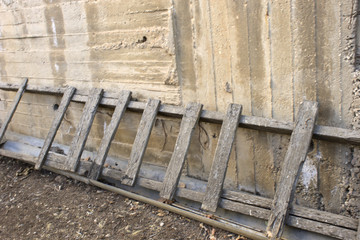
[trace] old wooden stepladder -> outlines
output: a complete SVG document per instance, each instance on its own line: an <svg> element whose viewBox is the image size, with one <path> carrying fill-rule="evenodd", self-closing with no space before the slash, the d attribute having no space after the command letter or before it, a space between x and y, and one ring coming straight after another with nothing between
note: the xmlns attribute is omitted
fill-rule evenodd
<svg viewBox="0 0 360 240"><path fill-rule="evenodd" d="M26 86L29 81L25 80L20 86L9 84L0 84L0 89L9 90L19 89L11 108L1 127L0 134L0 140L2 140L24 92L29 91L43 93L59 93L64 94L40 153L36 158L26 157L27 161L33 162L36 169L40 169L44 166L51 166L61 170L80 174L81 170L92 181L96 181L103 176L109 176L127 186L132 187L137 184L158 191L161 199L170 200L177 196L201 203L201 210L208 212L216 212L219 207L231 211L253 216L267 221L266 231L261 234L270 239L280 239L285 225L287 225L341 239L355 239L360 240L359 220L303 207L293 204L293 196L295 187L312 138L327 139L355 144L360 144L360 136L354 137L353 130L339 129L335 132L333 127L316 126L315 122L318 110L318 103L309 101L305 101L301 104L295 124L284 123L269 119L241 116L242 106L238 104L230 104L225 115L220 113L203 110L200 103L189 103L185 108L161 104L159 100L150 99L145 103L131 101L131 92L123 90L115 94L106 92L102 89L94 88L88 94L80 93L73 87L61 88L56 89ZM287 152L282 164L281 172L275 195L273 200L249 194L223 189L226 172L237 130L239 126L262 130L286 133L291 133L291 137ZM195 126L200 120L205 121L222 123L219 138L205 192L198 192L185 188L179 189L178 186ZM158 114L182 117L179 133L163 182L144 178L138 175L154 123ZM143 112L128 162L127 168L122 172L117 170L104 168L104 165L113 139L126 109L139 110ZM78 125L67 155L59 156L49 152L57 132L71 101L86 102L81 119ZM99 104L115 107L110 124L106 128L95 158L91 163L82 161L81 157ZM13 155L9 151L0 149L0 154L19 158L19 155Z"/></svg>

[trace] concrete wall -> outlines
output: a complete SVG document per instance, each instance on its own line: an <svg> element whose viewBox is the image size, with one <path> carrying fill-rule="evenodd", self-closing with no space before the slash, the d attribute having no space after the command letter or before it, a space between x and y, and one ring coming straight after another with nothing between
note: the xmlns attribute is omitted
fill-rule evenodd
<svg viewBox="0 0 360 240"><path fill-rule="evenodd" d="M108 0L104 1L12 0L1 0L0 5L0 77L2 82L20 82L23 77L30 77L30 83L52 86L69 85L81 88L101 87L108 90L130 89L135 98L142 101L149 97L158 98L165 103L183 105L191 101L204 103L206 109L225 112L227 105L232 102L243 104L243 114L293 121L296 116L299 104L303 99L318 101L320 105L318 124L349 128L356 125L358 87L353 79L356 66L357 1L257 0L248 1L242 0L182 0L140 1ZM359 213L358 148L320 141L313 141L297 190L296 201L301 204L334 212L355 216ZM278 174L290 136L239 129L227 176L227 186L271 197L274 193ZM12 130L44 138L54 115L53 104L60 102L59 98L26 94L11 126ZM196 130L185 171L190 176L207 179L220 127L212 124L200 123ZM165 167L169 161L179 128L180 121L161 117L156 121L145 160ZM136 132L137 125L141 116L135 113L127 113L111 148L111 154L128 158ZM81 114L82 105L73 103L68 112L56 140L63 143L70 143ZM104 127L109 123L112 110L102 108L98 113L86 148L96 150L102 136ZM10 104L13 94L2 92L0 110L5 111Z"/></svg>

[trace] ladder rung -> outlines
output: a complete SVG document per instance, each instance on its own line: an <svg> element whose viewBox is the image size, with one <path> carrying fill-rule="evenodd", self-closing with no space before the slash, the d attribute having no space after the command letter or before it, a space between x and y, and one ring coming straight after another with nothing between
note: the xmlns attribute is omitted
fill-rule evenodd
<svg viewBox="0 0 360 240"><path fill-rule="evenodd" d="M13 104L4 121L3 125L1 126L0 133L0 142L1 142L4 136L10 122L15 112L25 90L27 85L28 79L25 79L21 85L20 86L15 97Z"/></svg>
<svg viewBox="0 0 360 240"><path fill-rule="evenodd" d="M44 144L38 157L37 164L36 162L35 169L41 169L46 159L46 155L47 155L58 130L63 119L67 109L71 101L71 99L74 94L76 89L73 87L68 87L64 93L59 107L57 111L54 119L52 123L51 127L45 140Z"/></svg>
<svg viewBox="0 0 360 240"><path fill-rule="evenodd" d="M95 180L99 178L109 150L113 139L115 135L119 125L122 117L131 98L131 92L123 90L120 93L118 97L118 101L115 109L110 123L106 129L96 156L88 175L88 178Z"/></svg>
<svg viewBox="0 0 360 240"><path fill-rule="evenodd" d="M158 111L160 105L160 101L153 99L149 99L147 103L140 122L130 156L130 158L122 184L133 186L135 183L136 178L140 169L141 164L151 133L151 131L155 122Z"/></svg>
<svg viewBox="0 0 360 240"><path fill-rule="evenodd" d="M202 204L201 208L205 210L215 212L217 208L223 186L227 168L233 144L236 134L241 113L242 106L237 104L230 104L228 108L226 116L222 125L217 146L215 152L214 159L209 176L205 194Z"/></svg>
<svg viewBox="0 0 360 240"><path fill-rule="evenodd" d="M160 192L160 197L167 199L172 199L175 193L184 163L186 158L192 135L201 113L202 108L202 104L194 103L189 103L186 108L184 115L181 122L180 129L179 133L171 159L164 178L162 190Z"/></svg>
<svg viewBox="0 0 360 240"><path fill-rule="evenodd" d="M281 237L285 221L288 214L289 206L292 201L294 190L296 186L296 182L300 173L302 165L306 158L308 150L311 140L318 110L318 102L305 101L300 106L298 115L293 133L292 133L289 145L281 170L280 178L277 187L273 201L273 204L267 227L267 233L269 238L273 239L277 239Z"/></svg>
<svg viewBox="0 0 360 240"><path fill-rule="evenodd" d="M94 88L89 92L88 100L85 105L84 110L79 123L74 137L71 143L65 166L66 166L64 170L75 172L79 161L81 157L82 153L94 119L98 105L101 99L103 93L103 89Z"/></svg>

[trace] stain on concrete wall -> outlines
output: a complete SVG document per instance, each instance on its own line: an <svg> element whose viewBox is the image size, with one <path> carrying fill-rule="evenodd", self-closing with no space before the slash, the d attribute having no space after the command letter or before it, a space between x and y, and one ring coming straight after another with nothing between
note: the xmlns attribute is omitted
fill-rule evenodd
<svg viewBox="0 0 360 240"><path fill-rule="evenodd" d="M194 0L127 1L123 0L90 1L30 0L1 0L0 5L0 69L2 82L20 82L23 77L30 77L30 84L51 86L68 85L83 89L99 87L109 90L127 89L133 91L133 98L143 101L150 97L159 99L168 104L184 105L192 101L204 103L206 109L225 112L228 104L232 102L243 104L243 114L267 117L287 121L294 121L300 104L304 99L318 101L320 105L318 124L357 129L360 121L359 76L354 78L356 55L360 56L356 43L358 33L356 17L357 7L356 1L266 0L222 0L218 1ZM320 141L313 141L296 190L296 202L302 205L354 216L359 213L359 170L358 149L350 146ZM226 180L226 186L270 197L274 194L279 173L289 140L289 136L243 129L239 129L229 164ZM26 93L11 126L11 130L38 137L45 137L54 114L53 104L59 104L60 99L52 96L40 96ZM221 126L201 122L196 128L185 170L187 175L206 180L209 173ZM145 156L145 161L164 166L168 164L180 126L180 120L158 117ZM127 111L114 140L109 154L125 158L129 156L141 115ZM70 143L81 115L83 104L71 103L56 139L59 143ZM93 151L98 148L104 129L109 123L112 113L111 109L100 109L96 116L86 148ZM10 105L13 94L1 92L2 112Z"/></svg>

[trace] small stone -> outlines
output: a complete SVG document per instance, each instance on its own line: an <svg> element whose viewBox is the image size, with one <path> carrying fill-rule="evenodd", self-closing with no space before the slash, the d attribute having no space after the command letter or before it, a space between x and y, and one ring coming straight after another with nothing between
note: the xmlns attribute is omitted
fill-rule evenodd
<svg viewBox="0 0 360 240"><path fill-rule="evenodd" d="M160 227L163 227L164 226L164 222L161 222L160 225Z"/></svg>
<svg viewBox="0 0 360 240"><path fill-rule="evenodd" d="M66 182L67 178L63 176L59 175L60 176L55 177L54 181L57 183L62 184L64 184Z"/></svg>

